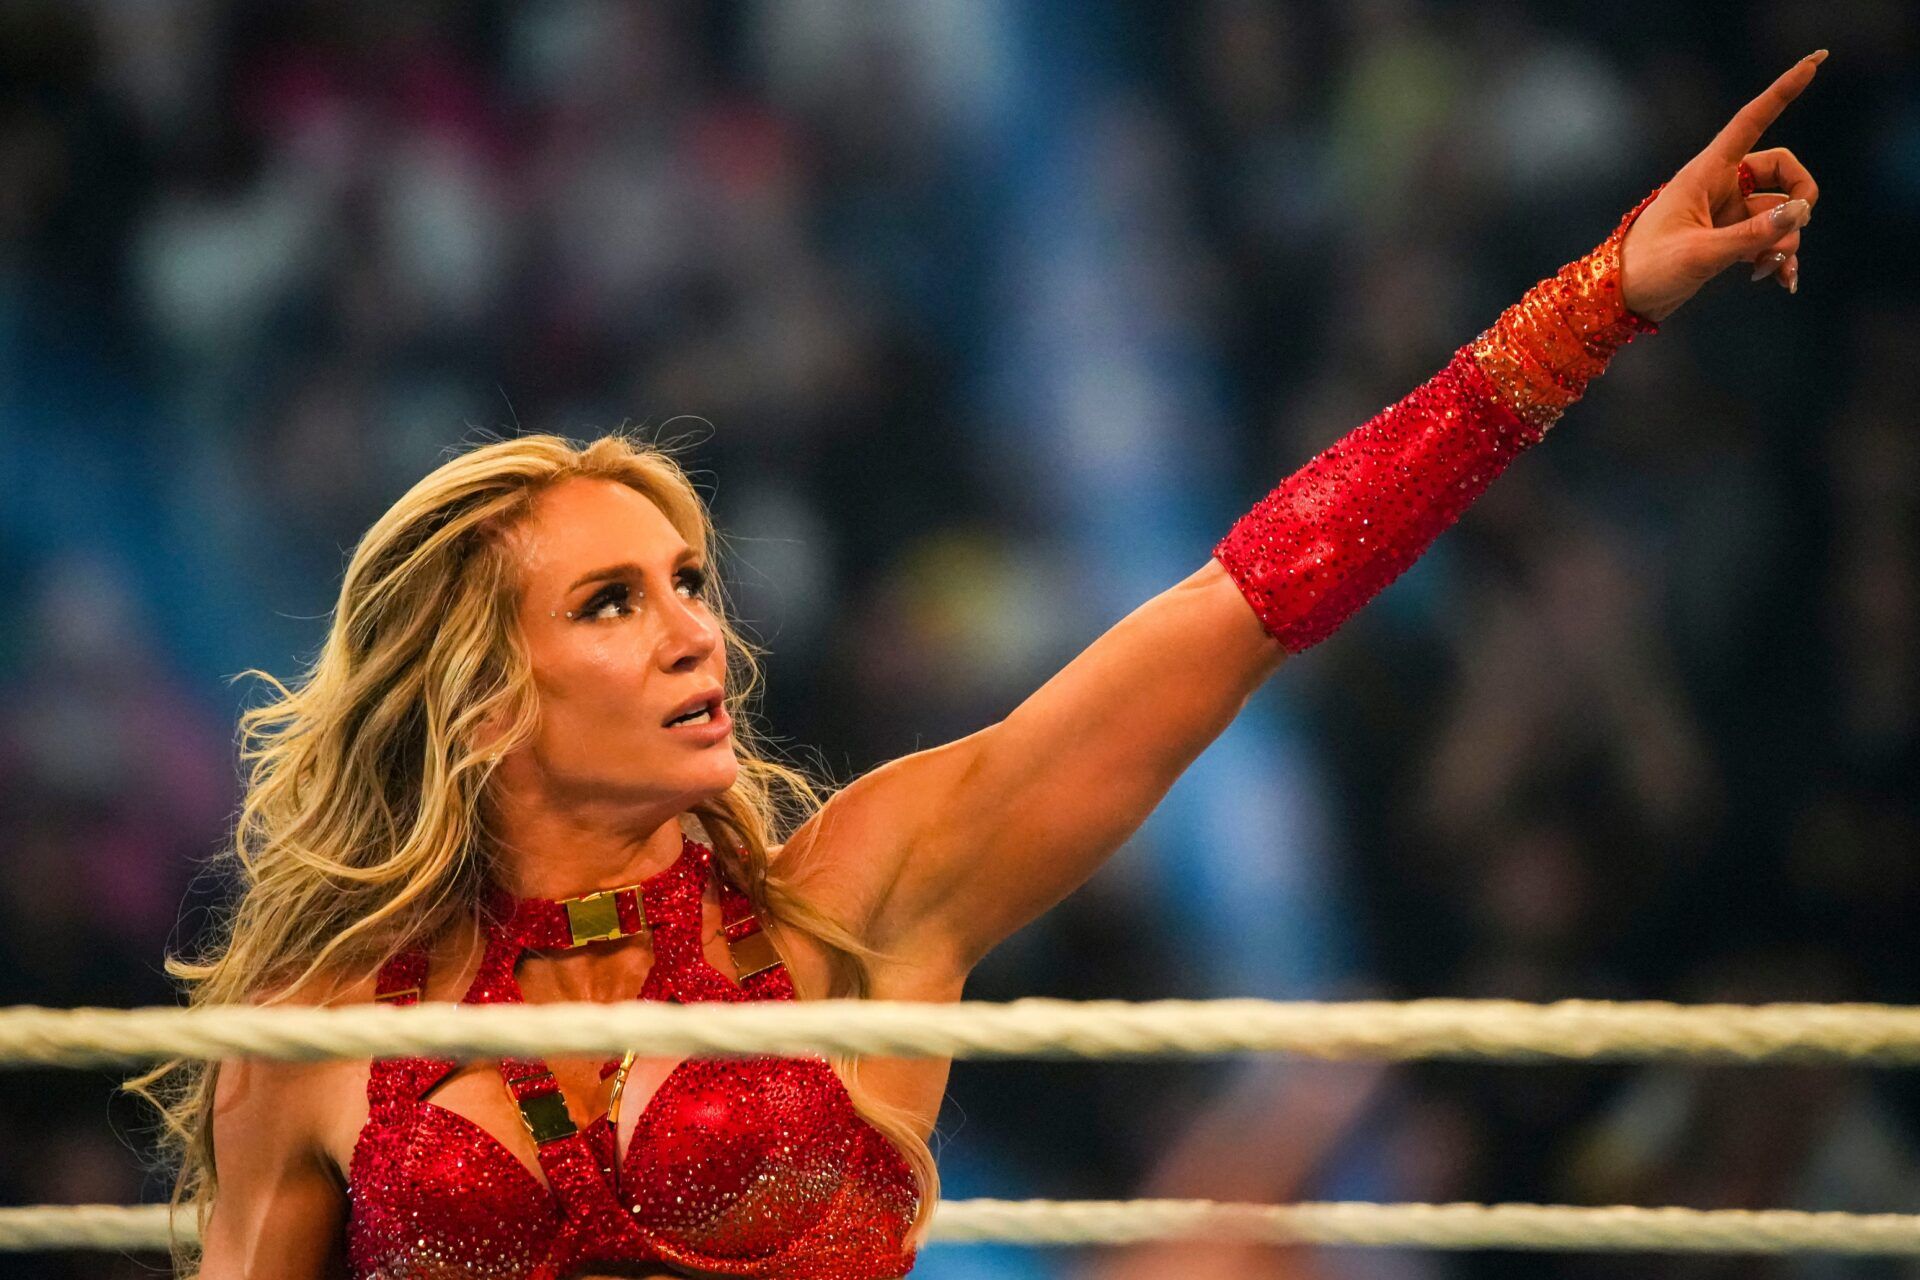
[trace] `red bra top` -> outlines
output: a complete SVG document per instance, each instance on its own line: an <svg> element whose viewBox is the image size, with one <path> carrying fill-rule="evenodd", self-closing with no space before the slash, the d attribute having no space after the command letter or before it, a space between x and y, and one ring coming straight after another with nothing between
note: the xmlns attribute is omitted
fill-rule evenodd
<svg viewBox="0 0 1920 1280"><path fill-rule="evenodd" d="M823 1057L685 1059L663 1080L637 1121L623 1163L606 1114L576 1130L551 1073L540 1060L504 1059L499 1067L536 1143L546 1184L478 1123L423 1098L461 1064L452 1059L374 1059L368 1085L370 1114L349 1162L348 1253L355 1280L560 1280L598 1265L648 1263L771 1280L892 1280L909 1272L916 1256L902 1246L920 1198L908 1163L886 1137L856 1114L845 1089ZM709 847L684 836L678 862L637 886L564 903L491 895L484 918L488 946L464 1002L522 1001L514 969L522 951L650 930L655 960L638 998L679 1001L795 1000L791 977L768 944L745 893L720 875L723 924L744 978L737 985L708 962L701 944L701 904L712 865ZM425 984L427 953L418 947L392 959L379 974L378 999L401 1004L416 1003Z"/></svg>

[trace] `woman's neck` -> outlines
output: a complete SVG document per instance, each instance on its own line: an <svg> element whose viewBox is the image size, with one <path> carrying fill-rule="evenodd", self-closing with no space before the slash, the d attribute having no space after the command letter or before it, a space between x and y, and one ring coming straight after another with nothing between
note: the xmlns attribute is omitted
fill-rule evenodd
<svg viewBox="0 0 1920 1280"><path fill-rule="evenodd" d="M490 826L497 859L495 875L500 888L516 898L559 899L636 883L676 863L682 850L682 829L677 815L643 835L634 835L632 829L596 825L550 811L542 814L523 814L509 824L495 820Z"/></svg>

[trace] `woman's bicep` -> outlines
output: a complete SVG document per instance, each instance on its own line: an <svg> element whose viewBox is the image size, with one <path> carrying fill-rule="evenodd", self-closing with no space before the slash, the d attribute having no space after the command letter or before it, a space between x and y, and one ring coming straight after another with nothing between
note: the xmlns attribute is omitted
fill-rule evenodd
<svg viewBox="0 0 1920 1280"><path fill-rule="evenodd" d="M1218 561L1212 561L1113 626L1003 720L962 739L899 758L847 786L818 816L818 840L795 860L819 864L821 883L832 886L838 876L857 891L869 940L890 951L901 948L964 975L992 946L1080 885L1136 829L1188 765L1214 740L1285 657Z"/></svg>
<svg viewBox="0 0 1920 1280"><path fill-rule="evenodd" d="M314 1081L315 1065L235 1060L222 1064L215 1090L212 1124L216 1195L202 1244L201 1280L246 1280L270 1276L280 1280L335 1280L346 1275L344 1244L347 1201L335 1169L318 1141L310 1100L327 1095Z"/></svg>
<svg viewBox="0 0 1920 1280"><path fill-rule="evenodd" d="M974 735L965 777L943 797L894 893L898 911L915 931L946 939L961 956L976 959L1083 883L1140 826L1182 773L1222 732L1286 658L1219 562L1213 561L1124 617L1000 722Z"/></svg>

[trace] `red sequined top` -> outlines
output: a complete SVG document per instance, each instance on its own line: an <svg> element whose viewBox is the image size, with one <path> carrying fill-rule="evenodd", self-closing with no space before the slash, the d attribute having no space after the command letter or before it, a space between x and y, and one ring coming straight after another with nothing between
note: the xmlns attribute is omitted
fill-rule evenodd
<svg viewBox="0 0 1920 1280"><path fill-rule="evenodd" d="M822 1057L684 1060L665 1078L639 1117L623 1162L606 1114L576 1130L549 1069L539 1060L505 1060L499 1067L536 1141L542 1178L477 1123L424 1097L460 1065L451 1059L376 1058L368 1084L370 1115L349 1164L348 1253L355 1280L558 1280L611 1264L647 1263L770 1280L890 1280L910 1271L916 1255L902 1246L919 1201L909 1164L886 1137L856 1114L845 1088ZM766 967L744 963L738 986L707 961L701 942L701 903L713 866L709 847L685 836L678 862L639 885L586 900L599 910L571 918L561 903L493 895L484 918L488 946L464 1002L522 1001L514 966L528 948L569 946L579 939L582 919L602 937L649 930L655 959L638 998L680 1001L794 1000L793 981L760 931L746 894L720 874L723 921L735 957L759 955ZM411 1005L425 986L427 953L419 948L395 957L379 973L379 999Z"/></svg>

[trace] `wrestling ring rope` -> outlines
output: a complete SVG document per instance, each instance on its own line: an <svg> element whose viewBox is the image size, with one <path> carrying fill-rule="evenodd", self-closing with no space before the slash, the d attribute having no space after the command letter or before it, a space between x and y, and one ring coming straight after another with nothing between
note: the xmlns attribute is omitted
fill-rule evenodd
<svg viewBox="0 0 1920 1280"><path fill-rule="evenodd" d="M828 1053L902 1057L1126 1058L1277 1052L1325 1060L1437 1058L1524 1062L1563 1060L1911 1064L1920 1061L1920 1009L1866 1004L1695 1005L1566 1001L1543 1005L1506 1001L1435 1000L1339 1003L1238 1000L1130 1002L1026 999L1007 1003L928 1004L850 1000L716 1005L668 1003L302 1007L0 1009L0 1067L84 1066L177 1057L306 1060L405 1055L482 1058L513 1054L612 1054L643 1043L657 1056ZM1312 1203L1281 1206L1174 1200L1064 1201L942 1201L932 1224L931 1240L1039 1244L1121 1243L1196 1238L1346 1245L1764 1253L1920 1254L1920 1215L1531 1205ZM78 1205L0 1209L0 1250L164 1248L168 1230L167 1206Z"/></svg>

